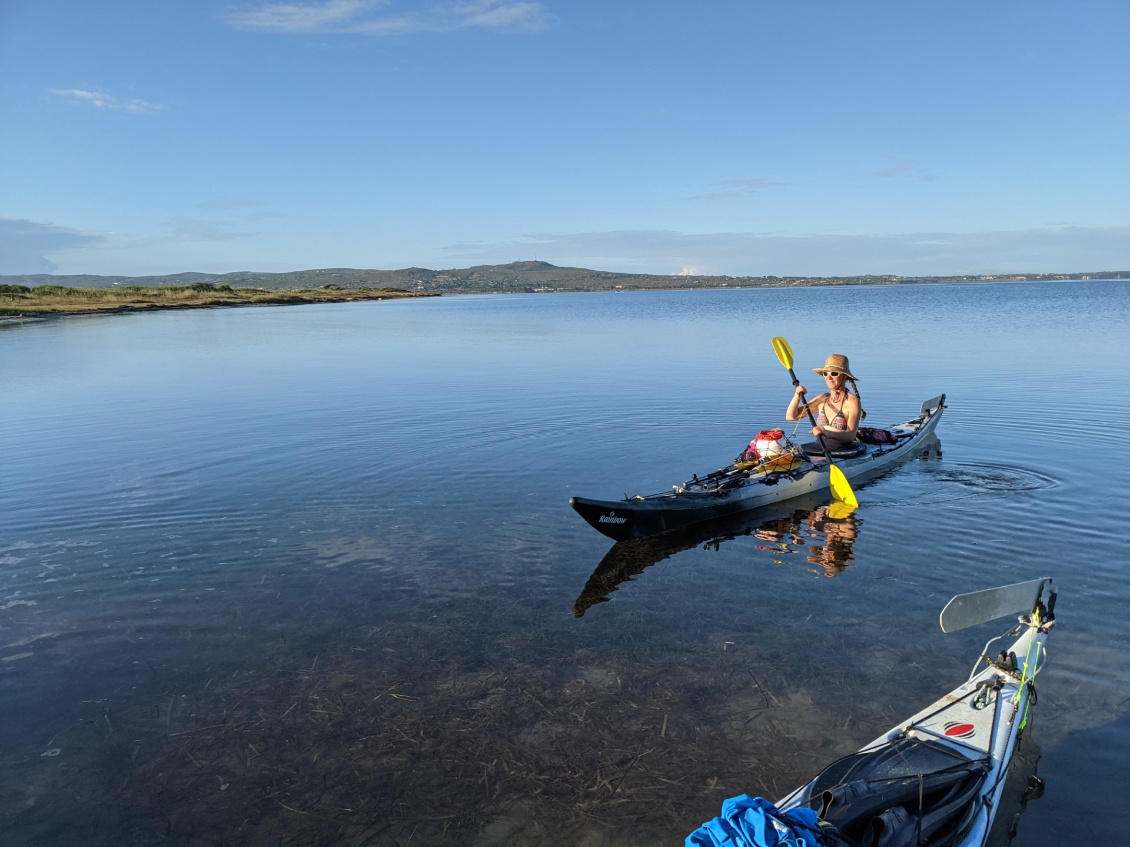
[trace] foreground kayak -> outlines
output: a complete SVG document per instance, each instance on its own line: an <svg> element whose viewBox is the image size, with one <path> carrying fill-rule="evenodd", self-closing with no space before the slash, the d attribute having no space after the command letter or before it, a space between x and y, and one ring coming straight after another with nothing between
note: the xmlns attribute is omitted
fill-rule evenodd
<svg viewBox="0 0 1130 847"><path fill-rule="evenodd" d="M736 464L690 480L668 492L613 501L576 497L570 498L570 505L595 529L616 540L642 537L754 509L829 488L829 468L826 458L809 456L798 450L794 461L783 468L778 459L766 467ZM849 480L864 481L877 475L895 463L921 452L932 443L931 437L944 410L945 394L924 402L917 418L889 428L898 440L892 444L868 445L856 443L832 454L835 464Z"/></svg>
<svg viewBox="0 0 1130 847"><path fill-rule="evenodd" d="M686 840L693 847L757 847L779 843L754 834L770 830L798 839L781 843L858 847L877 845L918 845L922 847L981 847L986 844L999 807L1009 766L1035 700L1034 680L1046 657L1046 640L1054 624L1055 587L1050 577L955 597L941 614L941 626L947 632L1025 610L1014 629L988 643L967 682L854 753L829 765L819 775L775 804L745 796L725 801L722 816L704 825ZM991 645L1008 638L1013 639L994 657Z"/></svg>

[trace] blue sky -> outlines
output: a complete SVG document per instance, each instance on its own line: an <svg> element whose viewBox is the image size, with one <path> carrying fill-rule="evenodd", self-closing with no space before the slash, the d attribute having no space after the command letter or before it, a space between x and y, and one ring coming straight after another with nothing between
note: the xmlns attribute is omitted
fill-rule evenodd
<svg viewBox="0 0 1130 847"><path fill-rule="evenodd" d="M600 0L338 0L153 2L149 0L0 0L0 273L152 274L320 268L446 268L538 258L555 264L657 274L808 275L1058 272L1130 269L1130 4L1122 0L699 0L695 2Z"/></svg>

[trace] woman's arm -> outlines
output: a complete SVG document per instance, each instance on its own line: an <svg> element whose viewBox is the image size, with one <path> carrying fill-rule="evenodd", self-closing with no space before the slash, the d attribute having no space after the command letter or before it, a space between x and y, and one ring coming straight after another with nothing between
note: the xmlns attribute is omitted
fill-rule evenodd
<svg viewBox="0 0 1130 847"><path fill-rule="evenodd" d="M805 406L818 407L819 403L828 395L822 394L807 403L801 402L801 398L805 393L804 386L798 385L791 400L786 410L785 417L787 421L796 421L806 416Z"/></svg>

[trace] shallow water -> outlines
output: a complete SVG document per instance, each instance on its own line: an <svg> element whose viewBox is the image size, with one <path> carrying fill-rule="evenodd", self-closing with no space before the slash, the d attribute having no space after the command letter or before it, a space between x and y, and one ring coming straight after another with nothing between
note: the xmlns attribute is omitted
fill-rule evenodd
<svg viewBox="0 0 1130 847"><path fill-rule="evenodd" d="M1014 845L1118 840L1105 803L1120 778L1119 759L1095 751L1127 748L1130 674L1123 657L1128 466L1130 283L1079 282L478 297L148 314L5 324L0 339L0 816L11 843L116 844L675 844L738 792L779 797L837 755L852 750L962 680L997 623L943 637L935 617L951 594L1047 575L1057 578L1061 599L1031 736L1048 792L1025 810ZM847 524L828 521L819 501L793 505L672 550L614 547L567 508L568 497L650 493L729 462L758 429L778 425L791 388L768 343L774 334L789 337L803 381L832 349L849 353L873 426L909 419L925 398L947 393L939 450L858 490L862 505Z"/></svg>

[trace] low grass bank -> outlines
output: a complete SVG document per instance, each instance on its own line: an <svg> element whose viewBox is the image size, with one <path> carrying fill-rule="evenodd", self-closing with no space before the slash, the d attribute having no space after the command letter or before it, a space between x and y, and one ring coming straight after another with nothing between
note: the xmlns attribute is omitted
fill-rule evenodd
<svg viewBox="0 0 1130 847"><path fill-rule="evenodd" d="M250 305L286 305L325 302L341 302L419 296L437 296L430 294L423 295L397 288L365 289L353 290L334 288L271 291L247 288L235 289L225 284L196 283L179 287L148 287L126 286L107 288L72 288L53 285L30 287L15 285L0 285L0 318L54 314L77 314L122 311Z"/></svg>

